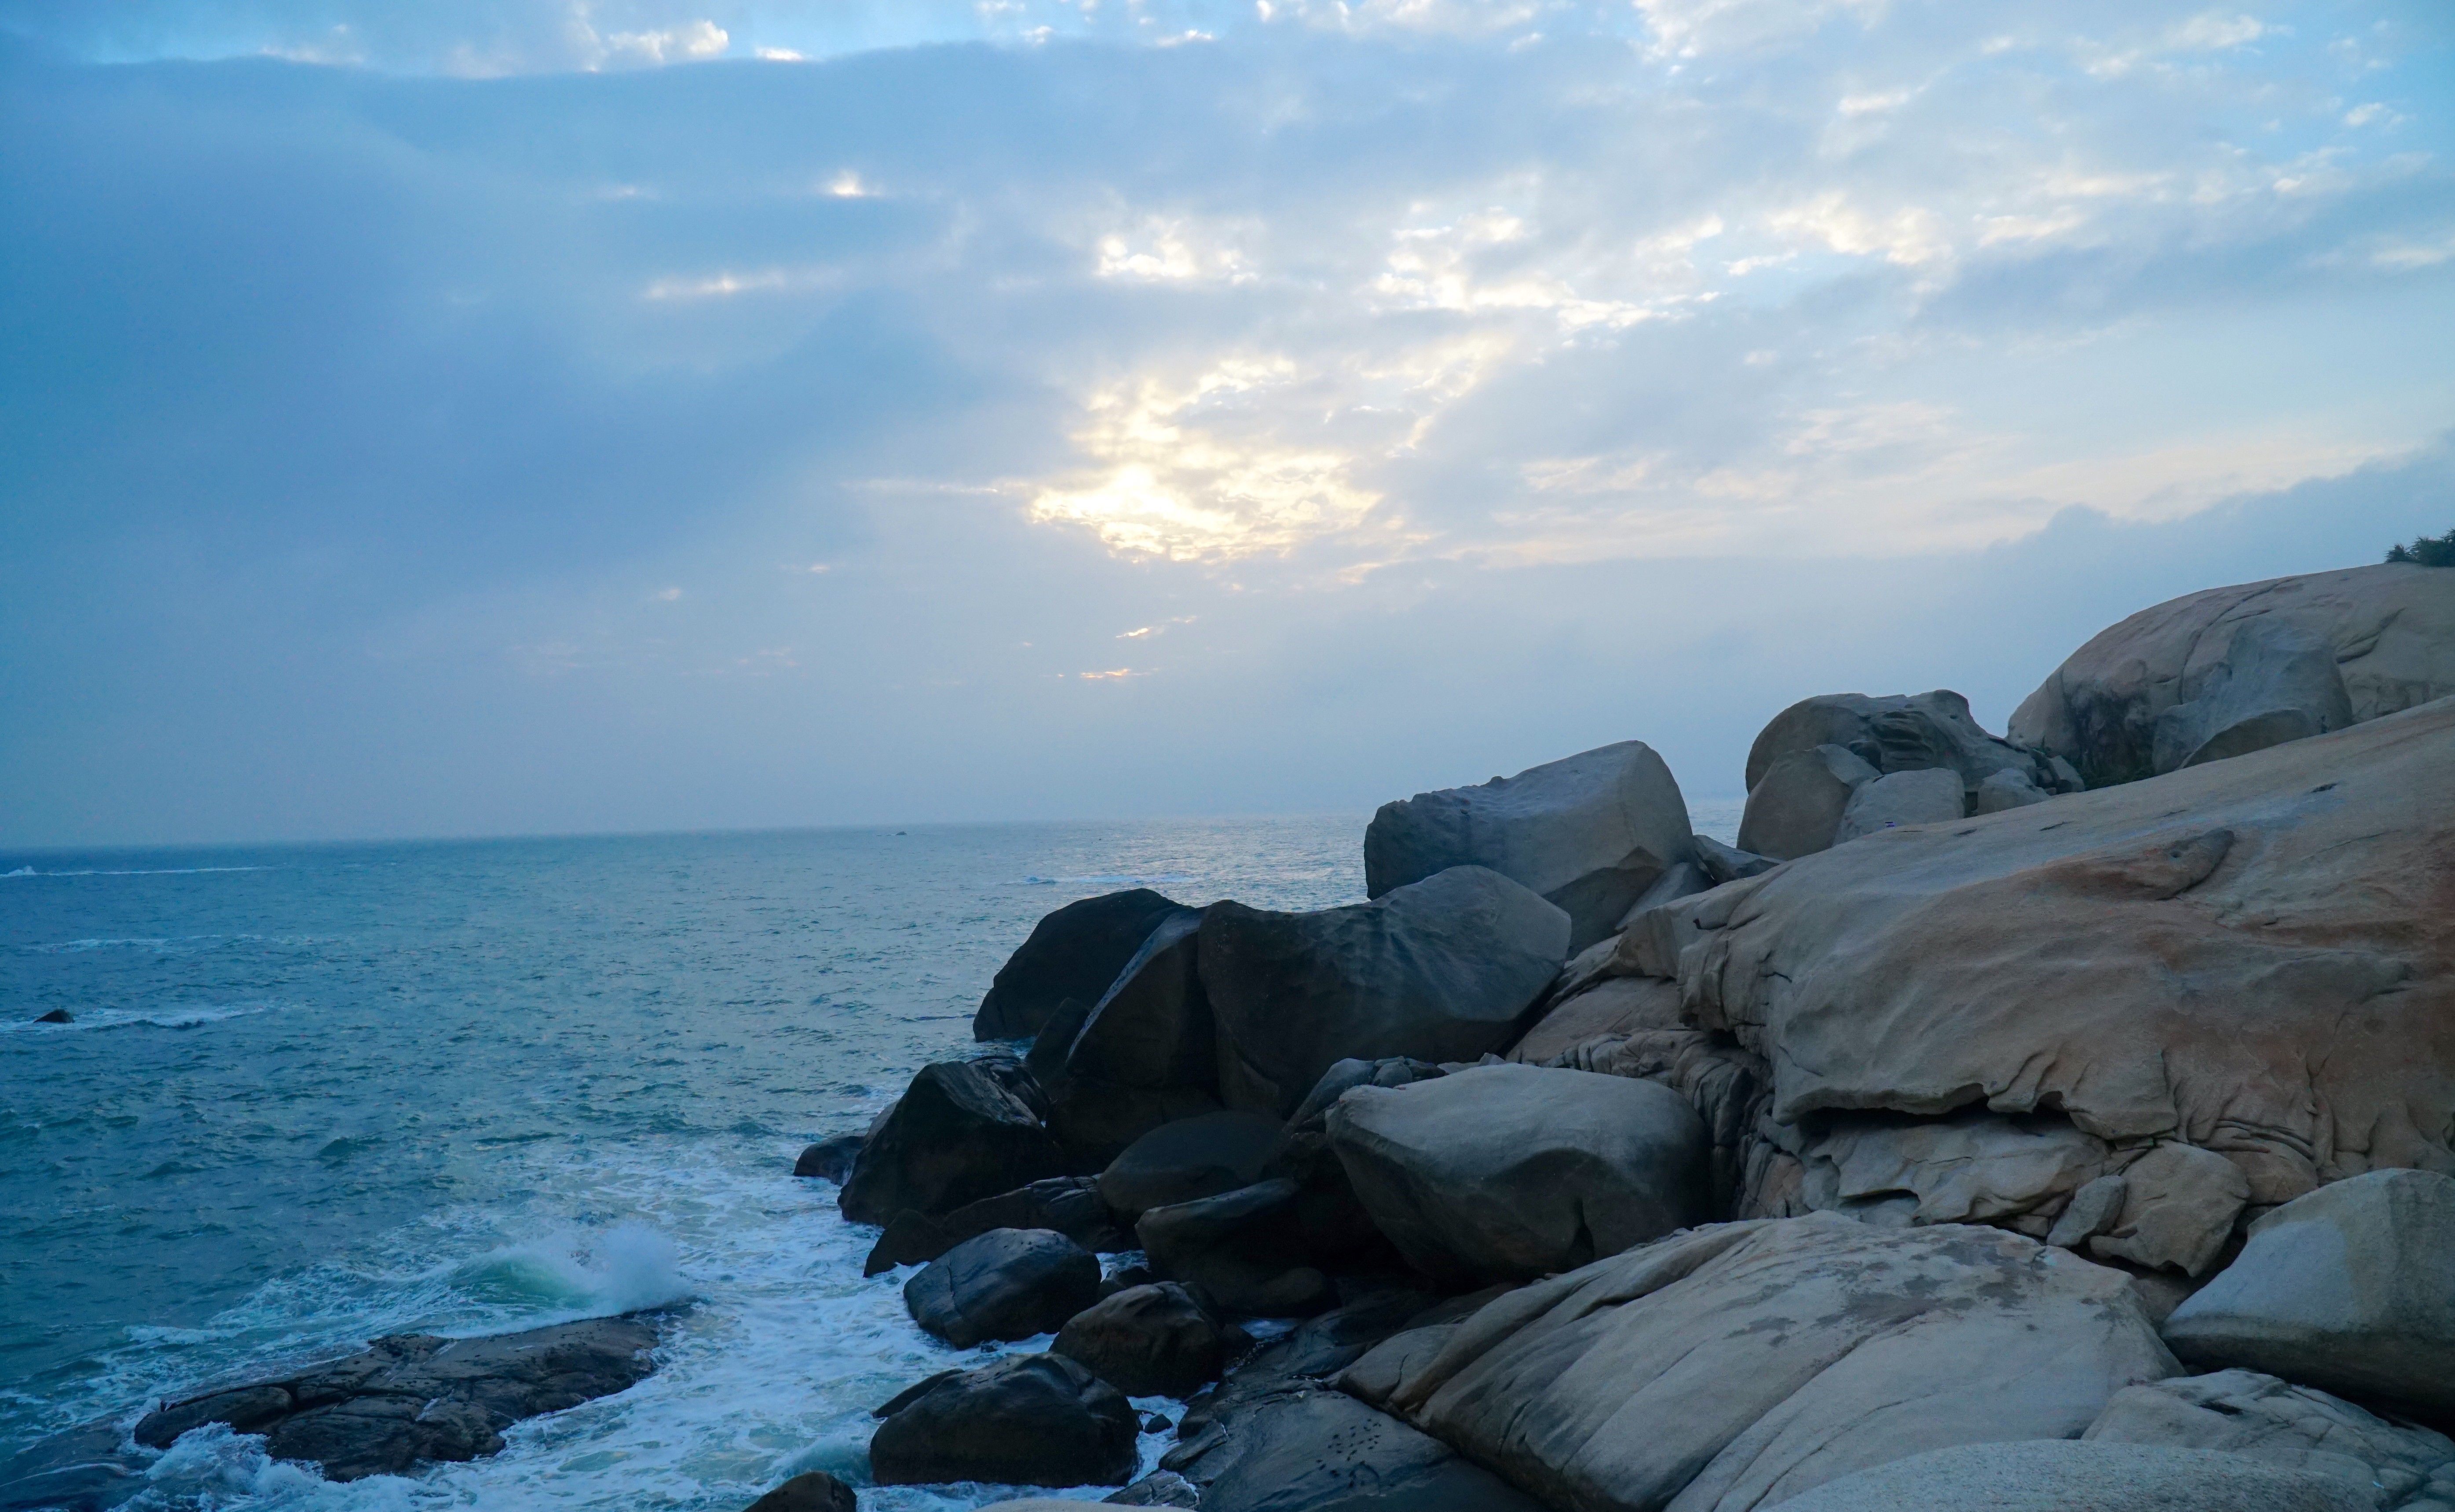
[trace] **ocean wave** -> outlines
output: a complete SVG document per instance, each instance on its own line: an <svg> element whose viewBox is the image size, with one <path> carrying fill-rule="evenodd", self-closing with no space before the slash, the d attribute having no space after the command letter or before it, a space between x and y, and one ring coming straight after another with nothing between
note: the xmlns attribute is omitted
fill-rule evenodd
<svg viewBox="0 0 2455 1512"><path fill-rule="evenodd" d="M70 1034L87 1031L135 1026L185 1029L269 1011L275 1004L266 1001L222 1005L179 1006L139 1010L109 1008L76 1011L71 1023L54 1023L27 1018L0 1023L0 1034L22 1033Z"/></svg>
<svg viewBox="0 0 2455 1512"><path fill-rule="evenodd" d="M1098 886L1115 888L1147 886L1179 885L1199 880L1194 876L1172 874L1080 876L1049 877L1028 875L1013 885L1035 886L1067 885L1074 886Z"/></svg>
<svg viewBox="0 0 2455 1512"><path fill-rule="evenodd" d="M140 869L105 869L95 868L49 871L38 871L30 864L0 875L0 879L23 877L60 877L178 876L267 871L277 869L270 866L253 865Z"/></svg>

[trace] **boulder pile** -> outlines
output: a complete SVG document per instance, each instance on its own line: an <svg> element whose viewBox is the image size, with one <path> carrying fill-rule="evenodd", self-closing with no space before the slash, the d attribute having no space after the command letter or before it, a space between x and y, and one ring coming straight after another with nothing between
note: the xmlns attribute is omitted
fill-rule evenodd
<svg viewBox="0 0 2455 1512"><path fill-rule="evenodd" d="M1126 893L1071 902L1035 928L984 998L976 1034L1017 1043L927 1069L869 1132L813 1146L803 1168L841 1179L845 1216L883 1226L873 1269L901 1268L915 1320L953 1344L1005 1340L1026 1350L927 1379L880 1410L876 1480L1126 1487L1109 1501L1258 1512L1471 1507L1599 1512L1993 1508L2455 1512L2455 572L2398 565L2211 591L2140 614L2080 648L1995 736L1957 693L1807 697L1773 718L1748 755L1736 843L1694 834L1681 790L1653 748L1633 740L1383 807L1366 834L1367 901L1304 914ZM1174 1434L1141 1480L1143 1428ZM1139 1424L1128 1396L1186 1403Z"/></svg>

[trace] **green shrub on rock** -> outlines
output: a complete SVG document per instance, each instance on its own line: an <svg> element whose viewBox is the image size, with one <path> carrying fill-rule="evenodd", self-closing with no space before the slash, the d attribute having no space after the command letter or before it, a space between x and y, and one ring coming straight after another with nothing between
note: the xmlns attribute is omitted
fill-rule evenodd
<svg viewBox="0 0 2455 1512"><path fill-rule="evenodd" d="M2386 563L2407 563L2431 567L2455 567L2455 529L2438 537L2420 536L2408 544L2391 545L2384 557Z"/></svg>

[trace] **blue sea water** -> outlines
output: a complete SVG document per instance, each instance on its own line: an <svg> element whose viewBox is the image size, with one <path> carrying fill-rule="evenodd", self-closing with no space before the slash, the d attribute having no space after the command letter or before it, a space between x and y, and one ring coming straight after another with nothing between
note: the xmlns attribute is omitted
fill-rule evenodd
<svg viewBox="0 0 2455 1512"><path fill-rule="evenodd" d="M901 1307L901 1275L861 1277L872 1233L841 1220L834 1186L787 1174L805 1141L864 1124L924 1062L970 1053L969 1018L991 975L1042 915L1072 898L1141 883L1192 904L1230 896L1260 906L1316 909L1362 898L1361 816L1307 818L951 827L0 857L0 1457L59 1428L135 1417L165 1395L346 1352L385 1332L479 1334L685 1300L651 1378L626 1393L517 1426L496 1458L341 1485L263 1457L257 1439L200 1431L154 1462L135 1509L738 1509L789 1474L819 1467L862 1482L870 1406L962 1356L923 1337ZM978 1504L1000 1491L864 1488L871 1512ZM1698 827L1728 839L1736 806L1697 804ZM72 1024L31 1021L60 1007Z"/></svg>

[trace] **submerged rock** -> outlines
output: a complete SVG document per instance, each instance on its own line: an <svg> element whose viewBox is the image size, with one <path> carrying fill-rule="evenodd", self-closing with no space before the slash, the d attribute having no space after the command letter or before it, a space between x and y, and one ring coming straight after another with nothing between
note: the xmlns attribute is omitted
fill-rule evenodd
<svg viewBox="0 0 2455 1512"><path fill-rule="evenodd" d="M1006 1358L974 1370L949 1372L931 1378L877 1409L883 1421L873 1436L869 1452L873 1475L880 1485L970 1482L1053 1486L1126 1483L1135 1469L1139 1421L1125 1397L1080 1363L1062 1356L1040 1354Z"/></svg>
<svg viewBox="0 0 2455 1512"><path fill-rule="evenodd" d="M1200 971L1219 1028L1221 1094L1228 1105L1284 1118L1339 1059L1412 1057L1434 1062L1469 1060L1504 1047L1514 1036L1518 1020L1550 984L1568 954L1569 923L1565 913L1514 881L1483 867L1462 866L1390 892L1370 903L1309 913L1272 913L1225 901L1210 907L1201 930Z"/></svg>
<svg viewBox="0 0 2455 1512"><path fill-rule="evenodd" d="M814 1471L796 1475L751 1503L745 1512L857 1512L857 1497L853 1490L832 1475Z"/></svg>
<svg viewBox="0 0 2455 1512"><path fill-rule="evenodd" d="M33 1021L39 1023L60 1025L70 1024L74 1021L73 1017L69 1011L63 1008L55 1008L36 1018Z"/></svg>
<svg viewBox="0 0 2455 1512"><path fill-rule="evenodd" d="M1149 889L1134 889L1073 901L1044 917L996 975L975 1016L974 1033L977 1039L1009 1038L1035 1035L1067 997L1096 1005L1155 928L1183 906Z"/></svg>
<svg viewBox="0 0 2455 1512"><path fill-rule="evenodd" d="M504 1445L500 1430L514 1422L624 1390L652 1372L657 1321L648 1315L625 1315L485 1338L452 1340L424 1334L378 1338L366 1352L286 1379L230 1388L165 1405L139 1421L133 1433L138 1444L164 1449L189 1429L219 1421L241 1433L265 1435L272 1458L316 1462L329 1481L351 1481L376 1474L401 1474L420 1461L460 1462L495 1453Z"/></svg>
<svg viewBox="0 0 2455 1512"><path fill-rule="evenodd" d="M1851 1475L1781 1503L1792 1512L1946 1512L1980 1508L1990 1512L2370 1512L2373 1502L2336 1480L2221 1452L2100 1442L2023 1441L1971 1444L1926 1453Z"/></svg>
<svg viewBox="0 0 2455 1512"><path fill-rule="evenodd" d="M1376 897L1455 866L1486 866L1541 895L1570 915L1572 952L1612 933L1630 907L1667 869L1694 858L1688 812L1675 780L1658 755L1642 741L1625 741L1546 764L1477 786L1430 792L1382 806L1366 831L1365 857L1368 897Z"/></svg>
<svg viewBox="0 0 2455 1512"><path fill-rule="evenodd" d="M1054 1331L1098 1300L1101 1277L1098 1260L1064 1236L1049 1230L995 1229L956 1245L909 1280L903 1290L907 1309L923 1329L962 1349L992 1340L1014 1341Z"/></svg>

